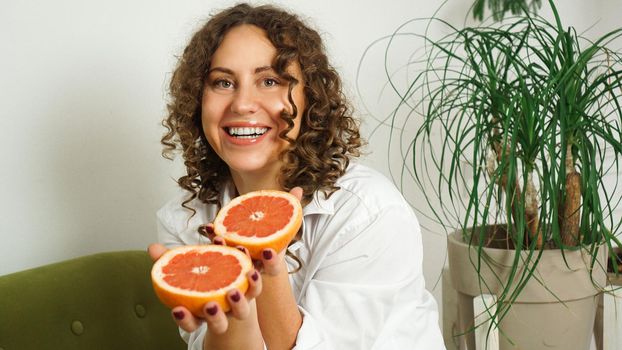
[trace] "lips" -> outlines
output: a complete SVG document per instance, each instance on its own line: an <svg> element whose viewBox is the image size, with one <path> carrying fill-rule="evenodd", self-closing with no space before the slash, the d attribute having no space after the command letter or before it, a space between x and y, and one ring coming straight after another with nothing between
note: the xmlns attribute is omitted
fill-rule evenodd
<svg viewBox="0 0 622 350"><path fill-rule="evenodd" d="M225 130L229 136L243 138L256 138L266 133L270 129L266 127L226 127Z"/></svg>
<svg viewBox="0 0 622 350"><path fill-rule="evenodd" d="M223 128L227 140L232 143L236 145L249 145L257 143L265 137L272 128L262 125L257 125L257 123L237 123L235 124L228 125Z"/></svg>

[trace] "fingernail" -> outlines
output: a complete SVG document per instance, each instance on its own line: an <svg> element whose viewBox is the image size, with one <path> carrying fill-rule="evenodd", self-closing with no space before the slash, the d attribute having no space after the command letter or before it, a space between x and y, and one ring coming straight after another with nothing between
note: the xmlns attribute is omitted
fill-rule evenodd
<svg viewBox="0 0 622 350"><path fill-rule="evenodd" d="M202 225L198 227L198 230L199 234L200 234L209 238L209 237L214 235L214 230L212 225Z"/></svg>
<svg viewBox="0 0 622 350"><path fill-rule="evenodd" d="M183 320L184 316L185 316L183 311L177 311L173 312L173 314L174 318L180 321Z"/></svg>
<svg viewBox="0 0 622 350"><path fill-rule="evenodd" d="M220 240L213 240L213 244L217 245L221 245L224 243Z"/></svg>
<svg viewBox="0 0 622 350"><path fill-rule="evenodd" d="M234 302L238 302L240 301L240 297L241 297L239 292L237 291L235 291L231 296L231 300Z"/></svg>
<svg viewBox="0 0 622 350"><path fill-rule="evenodd" d="M219 311L218 310L217 306L214 306L206 308L207 313L212 316L217 315L215 314Z"/></svg>
<svg viewBox="0 0 622 350"><path fill-rule="evenodd" d="M268 250L264 250L262 253L264 259L267 260L273 259L272 258L272 251Z"/></svg>
<svg viewBox="0 0 622 350"><path fill-rule="evenodd" d="M257 281L259 277L258 273L256 272L258 271L254 271L252 275L251 274L251 278L253 281Z"/></svg>

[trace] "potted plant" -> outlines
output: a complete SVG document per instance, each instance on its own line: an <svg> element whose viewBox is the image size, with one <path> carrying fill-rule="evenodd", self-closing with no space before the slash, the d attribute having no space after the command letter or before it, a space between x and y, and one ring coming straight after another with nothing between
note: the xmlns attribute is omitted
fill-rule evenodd
<svg viewBox="0 0 622 350"><path fill-rule="evenodd" d="M491 11L493 19L497 21L503 20L507 12L511 12L513 15L517 15L528 12L530 9L534 14L540 8L542 3L541 0L475 0L473 4L473 17L481 21L484 19L485 8L487 8Z"/></svg>
<svg viewBox="0 0 622 350"><path fill-rule="evenodd" d="M389 84L400 100L387 122L392 128L390 144L398 141L405 165L399 178L394 178L401 187L412 182L421 191L434 217L448 232L448 253L452 282L461 295L463 320L473 319L473 310L468 307L469 298L479 294L495 294L497 303L486 311L498 331L501 349L588 349L598 298L605 285L606 257L614 258L611 249L619 245L620 222L614 212L622 197L617 181L622 151L622 61L620 52L610 49L611 43L622 35L622 29L617 29L590 41L564 26L553 2L549 0L554 20L524 11L525 15L475 27L457 28L438 18L429 19L427 30L440 23L447 34L435 39L428 33L409 33L423 38L425 53L420 61L408 56L408 83L403 90L395 80L401 75L386 68ZM478 325L464 321L460 332L467 333ZM469 349L474 348L473 337L465 337ZM397 31L392 38L404 34Z"/></svg>

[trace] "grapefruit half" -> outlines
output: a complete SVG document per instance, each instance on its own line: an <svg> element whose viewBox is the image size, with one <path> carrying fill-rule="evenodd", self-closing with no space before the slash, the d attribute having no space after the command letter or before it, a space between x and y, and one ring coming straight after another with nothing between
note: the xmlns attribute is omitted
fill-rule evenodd
<svg viewBox="0 0 622 350"><path fill-rule="evenodd" d="M225 294L230 290L236 288L243 294L248 290L248 281L246 275L253 267L251 259L247 255L235 248L231 247L215 245L202 245L200 246L184 246L172 249L163 254L153 265L151 273L152 282L156 294L162 302L170 308L178 306L184 306L196 316L202 316L204 304L210 301L216 301L225 312L231 310Z"/></svg>
<svg viewBox="0 0 622 350"><path fill-rule="evenodd" d="M248 249L252 259L260 259L262 250L267 248L271 248L278 252L286 248L298 231L302 222L302 208L299 199L288 192L271 190L263 190L248 193L235 198L220 210L214 222L214 231L216 235L222 236L228 246L242 246Z"/></svg>

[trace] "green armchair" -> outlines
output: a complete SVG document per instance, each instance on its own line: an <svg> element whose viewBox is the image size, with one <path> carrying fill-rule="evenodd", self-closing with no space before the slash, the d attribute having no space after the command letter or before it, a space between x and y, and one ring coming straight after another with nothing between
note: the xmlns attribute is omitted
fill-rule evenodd
<svg viewBox="0 0 622 350"><path fill-rule="evenodd" d="M84 350L101 349L185 349L186 345L181 338L167 308L160 303L153 291L150 279L150 270L152 263L147 253L142 251L120 251L85 256L7 275L0 277L0 350L57 349L67 350L76 349Z"/></svg>

